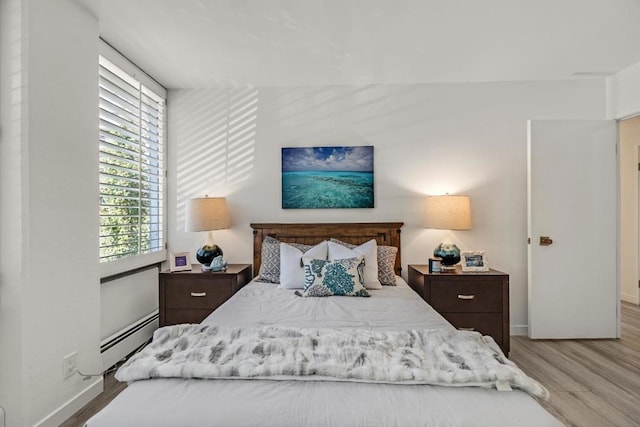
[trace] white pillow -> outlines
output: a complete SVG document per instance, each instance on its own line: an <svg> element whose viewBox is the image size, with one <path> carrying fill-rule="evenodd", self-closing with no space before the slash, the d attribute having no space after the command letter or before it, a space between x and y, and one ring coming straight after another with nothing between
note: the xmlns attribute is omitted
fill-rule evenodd
<svg viewBox="0 0 640 427"><path fill-rule="evenodd" d="M328 248L327 241L324 241L304 252L286 243L280 243L280 287L286 289L304 289L305 275L302 260L303 255L310 258L326 260Z"/></svg>
<svg viewBox="0 0 640 427"><path fill-rule="evenodd" d="M360 256L364 256L365 263L364 270L364 284L367 289L383 289L378 277L377 244L373 239L359 246L355 247L351 249L332 241L328 241L328 259L332 260L352 258Z"/></svg>

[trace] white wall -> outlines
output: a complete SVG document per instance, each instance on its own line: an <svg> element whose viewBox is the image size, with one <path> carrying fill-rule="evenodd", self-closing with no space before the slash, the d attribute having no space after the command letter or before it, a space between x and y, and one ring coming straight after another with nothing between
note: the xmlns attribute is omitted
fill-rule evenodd
<svg viewBox="0 0 640 427"><path fill-rule="evenodd" d="M526 119L605 118L605 84L601 79L562 82L552 82L318 87L209 90L177 90L169 92L169 163L169 251L193 251L202 244L204 234L183 232L185 199L206 194L227 196L233 223L233 229L215 232L215 238L222 247L228 262L251 262L252 248L251 222L404 221L402 254L405 274L407 263L424 263L444 234L440 231L422 229L424 195L446 193L471 195L473 230L454 233L454 239L462 250L486 249L492 267L508 272L511 280L511 324L515 333L526 333L527 312L526 175ZM374 145L376 208L363 210L282 210L280 206L280 148L284 146L315 146L320 145Z"/></svg>
<svg viewBox="0 0 640 427"><path fill-rule="evenodd" d="M100 335L102 339L110 336L135 323L142 318L158 310L159 297L158 292L158 269L154 267L135 274L119 278L102 284L101 289L100 303L101 309L101 331Z"/></svg>
<svg viewBox="0 0 640 427"><path fill-rule="evenodd" d="M0 405L7 411L8 425L18 425L26 410L22 400L25 390L22 380L24 370L22 356L24 351L21 345L22 325L23 240L22 235L22 204L23 173L21 141L23 132L21 124L23 104L22 99L23 85L21 76L26 62L23 53L25 47L21 37L23 30L23 8L20 0L0 0Z"/></svg>
<svg viewBox="0 0 640 427"><path fill-rule="evenodd" d="M87 371L99 370L100 289L98 272L97 203L98 198L96 137L98 22L72 1L27 0L3 2L2 6L2 119L2 179L0 183L2 198L0 221L2 227L0 300L2 304L2 314L0 404L6 408L8 426L57 425L102 388L101 379L87 382L77 375L66 380L62 379L62 358L73 351L78 351L80 369ZM9 99L4 98L11 85L16 86ZM18 51L12 45L19 32ZM6 7L11 9L9 16L5 16Z"/></svg>
<svg viewBox="0 0 640 427"><path fill-rule="evenodd" d="M637 63L615 74L607 79L607 113L610 118L617 119L640 113L640 63Z"/></svg>

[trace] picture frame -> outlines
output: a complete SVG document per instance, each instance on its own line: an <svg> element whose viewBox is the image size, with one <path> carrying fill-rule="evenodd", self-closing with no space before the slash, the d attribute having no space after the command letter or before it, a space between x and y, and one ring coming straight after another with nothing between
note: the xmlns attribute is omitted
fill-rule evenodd
<svg viewBox="0 0 640 427"><path fill-rule="evenodd" d="M375 208L374 173L374 146L316 146L314 147L285 147L281 148L282 171L281 175L282 193L282 209L350 209Z"/></svg>
<svg viewBox="0 0 640 427"><path fill-rule="evenodd" d="M429 273L439 273L441 269L441 266L440 259L430 258L428 260L429 264L428 265Z"/></svg>
<svg viewBox="0 0 640 427"><path fill-rule="evenodd" d="M176 252L174 253L170 253L170 272L184 271L188 271L192 270L191 265L189 258L189 252Z"/></svg>
<svg viewBox="0 0 640 427"><path fill-rule="evenodd" d="M461 251L461 261L462 271L467 272L484 272L489 271L489 266L487 258L486 251L482 250L477 251Z"/></svg>

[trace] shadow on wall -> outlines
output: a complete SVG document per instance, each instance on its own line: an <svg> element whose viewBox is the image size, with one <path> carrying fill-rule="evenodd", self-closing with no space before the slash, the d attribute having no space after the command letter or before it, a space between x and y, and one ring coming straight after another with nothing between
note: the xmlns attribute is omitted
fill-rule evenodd
<svg viewBox="0 0 640 427"><path fill-rule="evenodd" d="M364 141L370 143L372 138L381 141L392 139L398 144L397 133L418 132L432 120L433 115L445 122L458 120L459 113L435 109L425 111L424 105L435 105L439 103L437 91L433 85L400 85L339 86L290 88L281 88L274 92L273 106L274 122L294 139L306 137L318 140L324 137L330 142L335 142L330 138L335 134L339 141L354 134L366 136Z"/></svg>
<svg viewBox="0 0 640 427"><path fill-rule="evenodd" d="M174 125L174 131L176 167L176 204L178 229L183 227L187 199L193 197L201 197L205 195L226 196L220 192L228 192L229 187L249 179L253 171L256 134L256 127L258 103L258 90L254 88L240 88L238 89L204 90L186 90L180 91L175 101L178 106L175 110L177 115Z"/></svg>
<svg viewBox="0 0 640 427"><path fill-rule="evenodd" d="M397 85L340 86L291 88L269 88L261 92L262 102L260 138L268 141L270 135L275 135L282 146L371 145L375 146L376 203L396 198L398 192L408 197L415 193L424 194L442 194L472 187L487 175L487 164L496 161L496 155L508 161L513 157L501 148L494 153L493 146L497 145L495 130L502 136L505 119L501 109L496 113L487 107L494 92L489 89L479 92L470 90L467 85Z"/></svg>

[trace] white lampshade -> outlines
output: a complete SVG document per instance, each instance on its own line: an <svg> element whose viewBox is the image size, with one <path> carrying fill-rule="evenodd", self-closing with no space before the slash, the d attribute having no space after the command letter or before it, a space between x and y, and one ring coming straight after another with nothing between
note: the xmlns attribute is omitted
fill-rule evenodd
<svg viewBox="0 0 640 427"><path fill-rule="evenodd" d="M445 195L439 196L427 196L426 203L425 224L425 228L451 230L467 230L471 229L471 216L470 201L469 196Z"/></svg>
<svg viewBox="0 0 640 427"><path fill-rule="evenodd" d="M205 197L203 198L192 198L187 201L186 212L186 231L207 231L225 229L230 228L230 220L225 197Z"/></svg>

